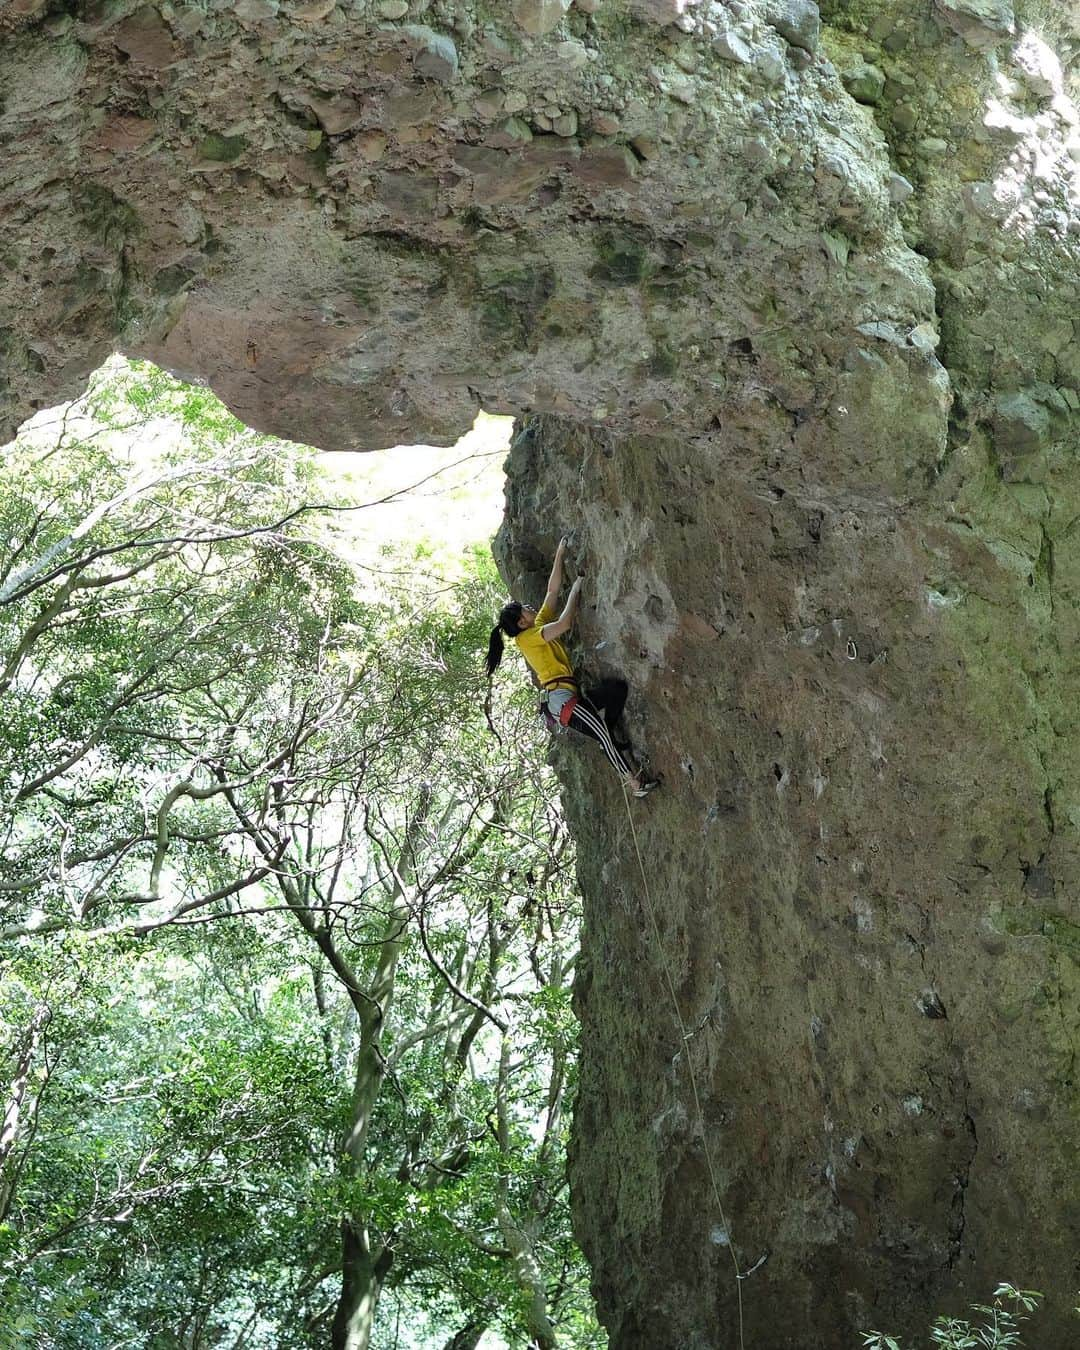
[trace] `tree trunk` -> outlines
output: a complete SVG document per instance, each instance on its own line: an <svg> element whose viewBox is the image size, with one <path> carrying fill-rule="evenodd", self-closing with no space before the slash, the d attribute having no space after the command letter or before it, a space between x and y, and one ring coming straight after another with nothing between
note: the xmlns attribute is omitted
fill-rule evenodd
<svg viewBox="0 0 1080 1350"><path fill-rule="evenodd" d="M503 1199L497 1203L497 1217L503 1240L511 1253L514 1272L518 1285L527 1295L526 1327L530 1340L530 1346L538 1350L557 1350L556 1333L549 1316L547 1294L541 1268L532 1238L523 1225L517 1222Z"/></svg>
<svg viewBox="0 0 1080 1350"><path fill-rule="evenodd" d="M344 1142L344 1168L350 1173L361 1167L370 1124L385 1075L385 1060L377 1044L383 1021L391 1006L400 940L388 938L381 945L377 975L371 986L372 992L359 1018L361 1042L357 1052L350 1126ZM393 1258L384 1246L374 1257L366 1224L352 1215L342 1221L342 1291L333 1321L331 1342L333 1350L367 1350L383 1279ZM387 933L400 933L408 919L404 909L393 909Z"/></svg>
<svg viewBox="0 0 1080 1350"><path fill-rule="evenodd" d="M452 1336L445 1346L443 1350L475 1350L486 1328L484 1324L471 1322Z"/></svg>
<svg viewBox="0 0 1080 1350"><path fill-rule="evenodd" d="M3 1122L0 1126L0 1221L6 1218L13 1197L17 1167L14 1161L14 1152L21 1128L23 1108L35 1055L42 1036L51 1018L51 1010L44 1003L35 1010L30 1026L26 1029L4 1108Z"/></svg>
<svg viewBox="0 0 1080 1350"><path fill-rule="evenodd" d="M509 1199L509 1169L512 1150L509 1125L508 1094L510 1045L508 1036L503 1036L496 1101L500 1169L496 1207L497 1222L504 1242L511 1255L514 1274L520 1288L527 1294L526 1327L530 1340L530 1350L557 1350L556 1334L548 1312L547 1292L529 1224L518 1220L511 1210Z"/></svg>
<svg viewBox="0 0 1080 1350"><path fill-rule="evenodd" d="M332 1325L331 1350L368 1350L382 1286L393 1260L392 1254L385 1247L373 1256L366 1225L345 1218L342 1224L342 1263L343 1285Z"/></svg>

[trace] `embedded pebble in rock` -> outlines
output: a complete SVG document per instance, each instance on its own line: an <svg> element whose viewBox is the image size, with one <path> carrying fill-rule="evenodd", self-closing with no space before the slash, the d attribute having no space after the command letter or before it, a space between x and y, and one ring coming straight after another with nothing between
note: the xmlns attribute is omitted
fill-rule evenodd
<svg viewBox="0 0 1080 1350"><path fill-rule="evenodd" d="M685 73L690 74L696 73L699 67L699 62L697 54L692 48L683 46L674 51L674 60Z"/></svg>
<svg viewBox="0 0 1080 1350"><path fill-rule="evenodd" d="M753 58L750 47L743 39L733 32L723 32L713 39L711 46L713 51L724 60L746 65L752 64Z"/></svg>
<svg viewBox="0 0 1080 1350"><path fill-rule="evenodd" d="M238 0L234 6L233 11L238 20L245 25L256 25L267 19L273 18L278 12L278 5L275 0Z"/></svg>
<svg viewBox="0 0 1080 1350"><path fill-rule="evenodd" d="M551 32L563 21L570 7L570 0L514 0L512 7L513 16L521 28L527 33L533 36L543 36Z"/></svg>
<svg viewBox="0 0 1080 1350"><path fill-rule="evenodd" d="M748 137L742 142L741 153L748 162L759 167L771 166L774 161L772 148L766 140L760 137ZM842 177L844 170L843 162L827 156L823 162L826 172L832 172Z"/></svg>
<svg viewBox="0 0 1080 1350"><path fill-rule="evenodd" d="M687 12L698 4L700 0L623 0L630 13L643 22L665 26L674 25L687 16Z"/></svg>
<svg viewBox="0 0 1080 1350"><path fill-rule="evenodd" d="M885 75L878 67L866 62L862 62L842 73L842 81L846 90L857 101L864 104L875 105L879 103L885 88Z"/></svg>
<svg viewBox="0 0 1080 1350"><path fill-rule="evenodd" d="M909 103L898 103L893 107L891 121L897 131L901 133L910 133L917 126L919 114L915 106Z"/></svg>
<svg viewBox="0 0 1080 1350"><path fill-rule="evenodd" d="M1025 84L1037 97L1050 98L1063 94L1063 74L1060 60L1046 42L1036 34L1030 31L1025 33L1012 53L1012 61ZM1067 99L1063 110L1066 114L1070 105Z"/></svg>
<svg viewBox="0 0 1080 1350"><path fill-rule="evenodd" d="M363 120L363 111L354 99L344 96L327 100L308 95L305 100L326 133L330 135L336 135L345 132L358 125Z"/></svg>
<svg viewBox="0 0 1080 1350"><path fill-rule="evenodd" d="M512 149L523 145L533 139L532 132L528 124L516 117L509 117L498 130L491 133L486 140L486 144L497 149Z"/></svg>
<svg viewBox="0 0 1080 1350"><path fill-rule="evenodd" d="M634 809L660 936L650 932L619 786L601 756L561 738L552 751L575 836L586 915L574 997L582 1026L570 1197L612 1350L715 1350L738 1343L738 1291L753 1350L847 1350L873 1324L914 1345L931 1322L1031 1269L1038 1215L1039 1350L1075 1350L1075 1069L1080 1033L1080 714L1080 468L1080 141L1074 29L1066 6L966 0L828 0L775 0L625 5L613 0L364 0L358 3L41 6L6 8L0 70L5 238L0 398L6 425L70 395L117 348L211 385L248 425L335 451L457 439L481 408L517 417L499 559L513 594L540 595L557 537L571 531L588 588L577 631L594 671L630 680L629 729L665 788ZM729 1255L747 1269L766 1250L771 1260L735 1289ZM661 947L691 1039L684 1042L667 987ZM726 1222L706 1182L705 1146L715 1164ZM685 1073L693 1057L703 1119Z"/></svg>
<svg viewBox="0 0 1080 1350"><path fill-rule="evenodd" d="M697 96L697 86L693 78L681 73L677 73L668 77L666 84L666 90L672 98L688 105L695 104Z"/></svg>
<svg viewBox="0 0 1080 1350"><path fill-rule="evenodd" d="M693 78L676 69L651 66L648 73L652 82L661 93L673 99L689 104L695 100L696 86Z"/></svg>
<svg viewBox="0 0 1080 1350"><path fill-rule="evenodd" d="M900 174L894 173L889 176L889 195L892 202L900 204L906 201L914 191L913 185L906 177Z"/></svg>
<svg viewBox="0 0 1080 1350"><path fill-rule="evenodd" d="M380 132L368 132L357 137L355 142L358 152L363 159L373 161L378 160L385 152L388 142L387 136Z"/></svg>
<svg viewBox="0 0 1080 1350"><path fill-rule="evenodd" d="M766 20L793 46L812 54L816 51L821 34L821 23L819 7L813 0L766 0L764 11Z"/></svg>
<svg viewBox="0 0 1080 1350"><path fill-rule="evenodd" d="M976 182L967 185L964 195L970 209L987 218L996 221L1003 221L1009 213L1009 204L998 197L993 184L986 182Z"/></svg>
<svg viewBox="0 0 1080 1350"><path fill-rule="evenodd" d="M454 42L446 35L437 33L427 26L410 24L402 27L400 31L413 39L418 48L413 58L413 67L419 75L443 83L452 83L458 72L458 55Z"/></svg>
<svg viewBox="0 0 1080 1350"><path fill-rule="evenodd" d="M589 61L588 50L581 42L573 40L558 43L555 49L555 54L568 71L580 70L587 66Z"/></svg>
<svg viewBox="0 0 1080 1350"><path fill-rule="evenodd" d="M314 24L326 19L337 9L337 0L312 0L312 3L302 4L291 11L291 18L301 23Z"/></svg>
<svg viewBox="0 0 1080 1350"><path fill-rule="evenodd" d="M995 46L1015 31L1015 18L1012 0L935 0L935 6L949 25L972 47L983 49Z"/></svg>
<svg viewBox="0 0 1080 1350"><path fill-rule="evenodd" d="M474 100L471 106L474 113L481 118L488 119L496 117L504 110L504 97L501 91L494 90Z"/></svg>
<svg viewBox="0 0 1080 1350"><path fill-rule="evenodd" d="M786 63L778 53L770 49L760 49L754 54L753 63L758 73L767 85L776 85L782 83L786 77L787 72Z"/></svg>
<svg viewBox="0 0 1080 1350"><path fill-rule="evenodd" d="M1055 428L1055 419L1068 414L1068 405L1057 390L1048 386L1035 386L1028 390L1001 395L996 399L993 420L996 447L1001 454L1029 456L1049 447Z"/></svg>
<svg viewBox="0 0 1080 1350"><path fill-rule="evenodd" d="M812 52L797 45L791 47L788 53L788 60L793 69L800 72L807 70L813 63L814 58Z"/></svg>

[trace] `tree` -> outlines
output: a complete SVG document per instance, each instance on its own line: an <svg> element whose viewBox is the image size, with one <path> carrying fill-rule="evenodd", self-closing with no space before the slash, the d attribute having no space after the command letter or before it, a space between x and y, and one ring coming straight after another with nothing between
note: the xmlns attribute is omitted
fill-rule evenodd
<svg viewBox="0 0 1080 1350"><path fill-rule="evenodd" d="M18 445L0 473L0 615L5 747L0 763L0 958L20 976L4 986L10 1074L0 1172L8 1223L0 1238L9 1273L25 1266L38 1284L37 1313L5 1283L10 1316L73 1322L86 1346L105 1322L161 1347L325 1341L359 1350L378 1336L380 1297L427 1312L440 1345L499 1324L512 1344L556 1345L563 1321L583 1347L597 1336L566 1218L561 1162L574 1039L566 986L576 944L568 849L547 776L520 756L528 712L519 700L505 706L513 743L498 749L485 730L477 674L494 583L491 565L458 590L456 610L389 593L362 599L312 454L247 432L209 397L147 369L128 371L90 393L95 425L66 415L57 440ZM186 431L137 456L115 430L136 421L148 435L168 412Z"/></svg>

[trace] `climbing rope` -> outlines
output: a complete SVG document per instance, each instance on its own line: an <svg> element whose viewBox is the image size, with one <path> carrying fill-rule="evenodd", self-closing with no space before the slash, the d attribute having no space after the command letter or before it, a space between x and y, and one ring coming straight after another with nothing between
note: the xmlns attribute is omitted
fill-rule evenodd
<svg viewBox="0 0 1080 1350"><path fill-rule="evenodd" d="M734 1271L737 1300L739 1340L740 1350L745 1350L743 1309L741 1285L743 1280L761 1266L767 1257L767 1252L745 1273L741 1272L735 1249L733 1233L726 1217L709 1145L690 1045L691 1035L683 1018L673 980L670 963L662 940L649 890L626 785L624 782L623 792L629 825L642 883L646 906L657 947L660 953L666 982L680 1031L698 1125L702 1133L703 1148L711 1189L725 1234Z"/></svg>

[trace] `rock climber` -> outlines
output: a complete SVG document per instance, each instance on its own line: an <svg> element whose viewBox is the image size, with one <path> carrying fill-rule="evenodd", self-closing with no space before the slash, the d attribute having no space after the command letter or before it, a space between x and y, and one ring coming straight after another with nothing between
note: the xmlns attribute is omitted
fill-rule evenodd
<svg viewBox="0 0 1080 1350"><path fill-rule="evenodd" d="M543 603L538 611L516 601L505 604L491 633L486 663L489 680L500 664L504 649L503 635L513 639L528 664L535 684L542 692L541 709L552 729L569 728L598 741L626 789L637 797L644 797L659 786L659 781L632 769L628 761L629 745L616 740L617 728L629 690L624 679L606 678L583 692L561 639L569 631L575 619L584 578L580 576L573 582L563 611L556 617L555 609L563 584L563 566L568 544L564 537L558 544Z"/></svg>

